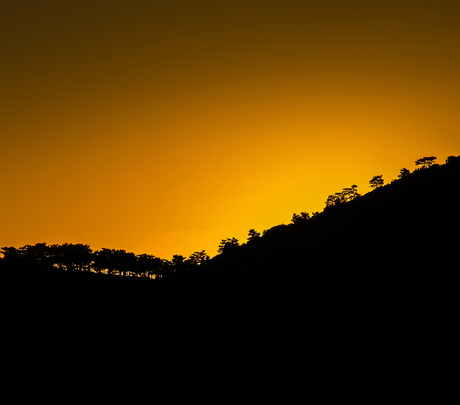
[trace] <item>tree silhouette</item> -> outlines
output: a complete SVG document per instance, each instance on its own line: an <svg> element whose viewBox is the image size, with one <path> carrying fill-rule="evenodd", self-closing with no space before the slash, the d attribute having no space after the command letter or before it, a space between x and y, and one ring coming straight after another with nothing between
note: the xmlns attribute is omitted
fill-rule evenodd
<svg viewBox="0 0 460 405"><path fill-rule="evenodd" d="M201 265L210 259L209 255L203 250L201 251L198 251L191 254L188 259L187 258L189 264L194 267L197 267Z"/></svg>
<svg viewBox="0 0 460 405"><path fill-rule="evenodd" d="M93 260L92 251L88 245L78 244L70 244L66 243L62 245L52 245L53 250L57 256L58 260L59 266L64 268L68 271L88 271L90 264Z"/></svg>
<svg viewBox="0 0 460 405"><path fill-rule="evenodd" d="M21 259L23 255L21 250L14 247L2 247L0 252L1 254L2 252L3 256L2 262L6 265L11 266L13 266L20 262Z"/></svg>
<svg viewBox="0 0 460 405"><path fill-rule="evenodd" d="M343 197L345 201L346 202L351 201L358 197L360 197L360 195L357 191L357 185L352 185L352 186L348 188L344 188L342 192Z"/></svg>
<svg viewBox="0 0 460 405"><path fill-rule="evenodd" d="M118 273L123 276L133 276L135 270L137 266L135 254L131 252L127 252L123 250L115 250L114 253L113 258L115 262L115 267Z"/></svg>
<svg viewBox="0 0 460 405"><path fill-rule="evenodd" d="M113 274L115 272L116 268L113 258L114 251L106 248L102 248L101 250L94 252L93 259L93 266L96 272L103 273Z"/></svg>
<svg viewBox="0 0 460 405"><path fill-rule="evenodd" d="M383 186L384 182L383 177L382 175L379 175L375 176L369 181L370 187L374 188L378 188Z"/></svg>
<svg viewBox="0 0 460 405"><path fill-rule="evenodd" d="M46 243L38 243L34 245L27 245L21 248L22 252L22 256L27 264L27 265L36 267L45 268L50 267L50 256L48 248Z"/></svg>
<svg viewBox="0 0 460 405"><path fill-rule="evenodd" d="M415 165L417 166L421 166L422 169L425 169L431 167L434 163L436 159L436 157L432 156L430 157L424 157L417 160L416 159Z"/></svg>
<svg viewBox="0 0 460 405"><path fill-rule="evenodd" d="M410 172L407 168L403 168L400 170L400 174L398 176L399 179L401 179L409 175L410 173Z"/></svg>
<svg viewBox="0 0 460 405"><path fill-rule="evenodd" d="M186 269L187 271L187 264L186 259L184 256L175 254L177 255L173 255L171 262L172 264L174 273L183 273Z"/></svg>
<svg viewBox="0 0 460 405"><path fill-rule="evenodd" d="M254 229L250 229L248 233L248 234L247 242L252 242L260 238L260 233L258 232Z"/></svg>
<svg viewBox="0 0 460 405"><path fill-rule="evenodd" d="M306 212L302 212L299 214L294 213L292 218L291 221L291 222L295 224L296 223L301 222L301 221L310 219L310 214L309 214Z"/></svg>
<svg viewBox="0 0 460 405"><path fill-rule="evenodd" d="M152 255L145 254L137 255L137 272L139 276L144 277L154 278L158 276L161 272L162 266L163 266L163 262L161 258L156 257Z"/></svg>
<svg viewBox="0 0 460 405"><path fill-rule="evenodd" d="M360 195L357 191L357 185L352 185L351 187L342 189L342 192L338 192L332 195L329 195L326 202L326 207L335 206L333 205L338 205L351 201L360 196Z"/></svg>
<svg viewBox="0 0 460 405"><path fill-rule="evenodd" d="M221 254L225 252L232 251L234 250L234 248L239 246L239 242L238 239L234 238L229 238L225 239L222 239L219 245L218 252L219 253Z"/></svg>
<svg viewBox="0 0 460 405"><path fill-rule="evenodd" d="M326 202L326 207L330 207L335 205L339 205L341 203L340 198L340 197L337 192L336 194L328 195Z"/></svg>

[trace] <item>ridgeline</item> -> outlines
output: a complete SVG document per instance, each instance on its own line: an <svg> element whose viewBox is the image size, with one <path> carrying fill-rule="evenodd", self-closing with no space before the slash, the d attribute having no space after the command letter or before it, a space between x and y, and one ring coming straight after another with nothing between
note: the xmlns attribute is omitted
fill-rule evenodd
<svg viewBox="0 0 460 405"><path fill-rule="evenodd" d="M3 352L2 363L7 376L5 388L13 388L17 397L28 393L53 400L75 399L173 402L198 400L202 402L279 400L287 403L298 398L319 402L350 399L365 403L385 402L399 394L398 398L448 394L455 386L455 373L448 371L457 364L454 354L457 343L460 255L460 157L450 157L444 166L428 162L425 167L410 173L401 171L400 179L383 186L375 177L375 190L362 196L347 188L347 199L338 192L322 213L294 215L292 224L276 226L260 235L253 231L247 243L241 245L231 240L223 241L220 254L212 259L197 260L193 263L182 260L153 274L164 277L152 280L146 270L141 277L123 277L90 271L94 261L60 262L31 261L26 249L6 250L5 258L1 260L1 305ZM125 267L121 273L135 275L140 273Z"/></svg>

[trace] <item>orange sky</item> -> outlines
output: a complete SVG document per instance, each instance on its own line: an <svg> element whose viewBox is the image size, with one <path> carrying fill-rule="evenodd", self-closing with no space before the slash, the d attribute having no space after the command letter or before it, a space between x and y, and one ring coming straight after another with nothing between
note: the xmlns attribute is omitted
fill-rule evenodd
<svg viewBox="0 0 460 405"><path fill-rule="evenodd" d="M460 1L370 1L246 0L242 1L186 0L149 1L135 0L17 0L0 3L0 144L1 150L0 247L39 243L87 243L94 249L107 247L171 258L175 253L187 256L203 248L214 257L221 239L232 237L245 241L250 228L262 231L280 223L289 223L294 212L323 210L327 196L357 183L359 193L369 192L368 180L381 173L386 181L396 178L402 166L413 170L416 158L435 155L442 164L448 155L460 155Z"/></svg>

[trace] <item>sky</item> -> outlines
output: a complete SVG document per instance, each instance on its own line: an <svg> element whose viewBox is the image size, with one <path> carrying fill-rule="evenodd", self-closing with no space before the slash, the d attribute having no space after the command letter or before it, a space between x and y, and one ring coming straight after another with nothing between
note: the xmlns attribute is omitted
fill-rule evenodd
<svg viewBox="0 0 460 405"><path fill-rule="evenodd" d="M94 250L103 248L122 249L138 254L147 253L167 259L203 250L214 257L221 239L235 237L245 243L249 229L264 230L291 220L293 213L323 211L327 196L355 184L362 195L370 191L369 180L379 174L388 182L397 177L401 168L414 169L417 158L435 155L442 164L449 155L460 155L460 2L452 0L361 0L225 0L18 0L0 2L0 247L41 243L85 243Z"/></svg>

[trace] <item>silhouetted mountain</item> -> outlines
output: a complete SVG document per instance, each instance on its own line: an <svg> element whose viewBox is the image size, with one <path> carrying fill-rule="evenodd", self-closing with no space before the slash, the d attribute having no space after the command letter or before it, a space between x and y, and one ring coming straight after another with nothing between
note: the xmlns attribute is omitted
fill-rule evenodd
<svg viewBox="0 0 460 405"><path fill-rule="evenodd" d="M6 388L17 387L16 396L31 392L36 397L65 401L69 398L135 401L145 397L148 401L169 402L198 400L202 402L247 401L253 402L302 400L316 402L343 400L372 403L448 394L455 385L455 376L458 314L460 255L460 198L460 158L451 158L448 164L420 169L352 201L331 205L318 215L301 218L289 225L279 225L258 236L255 232L248 243L228 249L223 245L222 254L184 272L181 276L157 280L96 274L22 263L23 269L2 263L1 305L3 352L2 363L7 374ZM177 257L176 266L184 261Z"/></svg>
<svg viewBox="0 0 460 405"><path fill-rule="evenodd" d="M212 272L225 270L225 276L242 280L255 278L261 280L267 277L285 280L291 278L308 281L311 277L323 279L325 272L350 275L371 269L383 271L387 274L402 270L430 270L437 267L459 266L459 258L454 253L459 245L458 229L460 216L459 206L460 196L460 157L448 164L418 170L403 178L344 204L327 207L323 213L309 219L288 225L280 225L269 230L257 241L237 247L232 251L214 258L211 262Z"/></svg>

